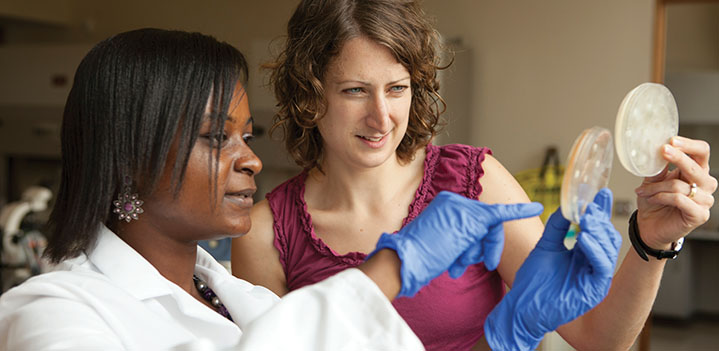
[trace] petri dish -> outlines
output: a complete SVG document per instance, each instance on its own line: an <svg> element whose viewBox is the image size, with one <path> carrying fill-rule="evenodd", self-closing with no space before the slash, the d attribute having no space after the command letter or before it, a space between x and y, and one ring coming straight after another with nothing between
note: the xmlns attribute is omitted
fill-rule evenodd
<svg viewBox="0 0 719 351"><path fill-rule="evenodd" d="M617 154L622 165L632 174L643 177L650 177L658 174L666 167L667 163L661 156L661 147L678 134L678 111L676 103L672 94L664 85L653 83L642 83L627 94L620 105L617 115L615 126L615 139Z"/></svg>
<svg viewBox="0 0 719 351"><path fill-rule="evenodd" d="M598 191L608 185L612 166L614 151L612 133L604 128L595 126L582 132L575 141L569 154L562 183L560 196L562 215L568 220L575 224L579 224L580 218L584 213L588 204L592 202Z"/></svg>

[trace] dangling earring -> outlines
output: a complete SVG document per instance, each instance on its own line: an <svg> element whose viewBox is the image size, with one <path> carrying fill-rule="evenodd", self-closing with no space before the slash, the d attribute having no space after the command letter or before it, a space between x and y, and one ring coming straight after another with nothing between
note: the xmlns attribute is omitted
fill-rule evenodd
<svg viewBox="0 0 719 351"><path fill-rule="evenodd" d="M137 193L131 193L131 181L130 177L124 177L124 190L118 194L118 199L112 202L115 208L113 212L119 215L117 220L124 220L128 222L139 219L139 215L145 211L141 207L144 202L138 199Z"/></svg>

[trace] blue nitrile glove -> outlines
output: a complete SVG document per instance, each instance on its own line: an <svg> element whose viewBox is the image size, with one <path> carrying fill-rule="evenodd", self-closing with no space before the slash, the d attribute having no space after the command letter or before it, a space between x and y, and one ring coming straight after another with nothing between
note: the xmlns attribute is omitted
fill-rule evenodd
<svg viewBox="0 0 719 351"><path fill-rule="evenodd" d="M605 188L599 191L593 203L589 204L580 221L581 230L574 248L569 251L562 243L571 223L563 218L559 209L549 218L544 234L517 272L513 285L508 293L492 311L486 320L484 326L486 338L492 350L534 350L546 333L550 332L582 315L600 303L608 293L622 239L610 221L611 213L612 195L610 190Z"/></svg>
<svg viewBox="0 0 719 351"><path fill-rule="evenodd" d="M402 262L401 271L402 288L398 296L413 296L424 286L451 267L454 279L462 274L468 265L477 263L483 260L488 269L495 269L499 262L503 246L504 238L502 222L539 215L543 209L540 203L505 204L490 205L442 190L432 201L419 216L395 234L382 234L375 249L367 258L382 249L387 248L395 250Z"/></svg>

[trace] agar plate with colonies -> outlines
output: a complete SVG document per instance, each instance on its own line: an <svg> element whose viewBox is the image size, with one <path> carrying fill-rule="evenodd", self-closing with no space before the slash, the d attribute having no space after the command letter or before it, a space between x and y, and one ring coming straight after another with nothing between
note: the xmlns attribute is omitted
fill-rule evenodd
<svg viewBox="0 0 719 351"><path fill-rule="evenodd" d="M664 85L653 83L643 83L632 90L625 96L618 110L615 126L615 140L618 157L625 169L637 176L646 177L657 175L666 167L667 161L662 158L661 153L662 146L678 133L678 111L676 103L672 94Z"/></svg>
<svg viewBox="0 0 719 351"><path fill-rule="evenodd" d="M561 203L562 215L568 220L575 224L579 224L580 218L585 211L588 204L592 202L598 191L608 185L612 166L614 149L611 131L597 126L583 131L575 141L569 155L561 189Z"/></svg>

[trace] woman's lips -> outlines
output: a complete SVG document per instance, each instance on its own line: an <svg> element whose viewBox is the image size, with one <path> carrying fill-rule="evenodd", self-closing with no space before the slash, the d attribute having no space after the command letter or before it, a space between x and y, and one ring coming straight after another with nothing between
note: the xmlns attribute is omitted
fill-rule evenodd
<svg viewBox="0 0 719 351"><path fill-rule="evenodd" d="M253 205L253 196L256 190L254 189L248 189L236 192L231 192L225 193L224 198L225 200L243 207L251 208Z"/></svg>
<svg viewBox="0 0 719 351"><path fill-rule="evenodd" d="M372 148L381 148L386 142L388 138L386 137L390 134L388 132L387 134L380 136L371 136L357 135L358 138L366 145Z"/></svg>

